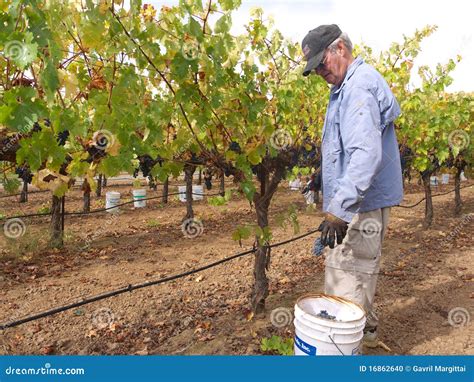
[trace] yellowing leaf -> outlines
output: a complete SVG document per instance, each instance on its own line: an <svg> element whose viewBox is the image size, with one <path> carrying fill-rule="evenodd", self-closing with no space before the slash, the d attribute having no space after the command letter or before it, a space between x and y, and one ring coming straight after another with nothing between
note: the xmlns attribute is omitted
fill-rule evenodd
<svg viewBox="0 0 474 382"><path fill-rule="evenodd" d="M47 189L51 190L56 196L62 196L66 192L69 187L70 178L61 174L52 171L48 169L43 169L33 176L32 183L34 185L40 189L44 190Z"/></svg>
<svg viewBox="0 0 474 382"><path fill-rule="evenodd" d="M74 73L72 73L63 69L59 69L58 72L61 87L65 87L65 97L67 98L71 98L75 96L77 94L78 90L78 82L77 78Z"/></svg>
<svg viewBox="0 0 474 382"><path fill-rule="evenodd" d="M101 0L99 6L99 11L101 14L105 14L108 10L109 7L108 2L107 0Z"/></svg>

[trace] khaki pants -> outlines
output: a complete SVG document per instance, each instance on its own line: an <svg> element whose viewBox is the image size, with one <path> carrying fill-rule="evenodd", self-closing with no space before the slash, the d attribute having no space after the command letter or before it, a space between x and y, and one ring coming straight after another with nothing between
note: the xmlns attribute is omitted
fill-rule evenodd
<svg viewBox="0 0 474 382"><path fill-rule="evenodd" d="M382 243L389 221L390 208L388 207L355 215L348 228L347 234L342 243L333 249L326 248L324 252L325 258L325 293L344 297L361 305L366 310L367 316L366 328L372 328L377 326L378 320L372 309L380 263Z"/></svg>

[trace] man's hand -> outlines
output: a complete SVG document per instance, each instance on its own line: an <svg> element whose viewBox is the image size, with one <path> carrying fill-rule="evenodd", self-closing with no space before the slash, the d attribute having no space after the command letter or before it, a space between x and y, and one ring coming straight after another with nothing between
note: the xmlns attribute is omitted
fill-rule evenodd
<svg viewBox="0 0 474 382"><path fill-rule="evenodd" d="M343 240L346 235L348 227L348 223L337 217L331 214L327 213L324 220L319 227L318 230L322 232L321 235L321 244L324 246L328 245L332 250L335 245L335 240L337 237L337 244L341 244Z"/></svg>

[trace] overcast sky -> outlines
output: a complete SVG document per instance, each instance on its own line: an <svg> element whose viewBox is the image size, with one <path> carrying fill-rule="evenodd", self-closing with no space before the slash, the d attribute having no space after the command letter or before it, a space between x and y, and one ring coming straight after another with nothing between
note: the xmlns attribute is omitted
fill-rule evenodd
<svg viewBox="0 0 474 382"><path fill-rule="evenodd" d="M233 33L243 32L242 26L249 20L249 10L257 6L263 8L265 15L272 15L275 21L275 27L292 40L300 42L308 31L319 25L336 23L343 31L347 32L355 44L362 41L377 51L386 50L393 41L402 41L402 35L412 35L415 30L433 23L440 28L422 44L422 52L416 61L416 65L427 65L434 67L438 62L444 63L460 54L463 58L453 73L454 82L448 90L455 91L474 91L474 77L472 73L474 68L474 2L467 0L451 0L447 1L433 0L399 0L395 1L369 0L243 0L240 9L233 13ZM159 7L163 5L176 5L178 1L143 0Z"/></svg>

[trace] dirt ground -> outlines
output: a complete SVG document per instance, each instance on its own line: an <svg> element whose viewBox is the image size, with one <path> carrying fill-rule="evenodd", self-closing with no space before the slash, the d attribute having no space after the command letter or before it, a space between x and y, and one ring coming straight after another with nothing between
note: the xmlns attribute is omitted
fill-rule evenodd
<svg viewBox="0 0 474 382"><path fill-rule="evenodd" d="M250 318L249 297L252 285L253 257L249 255L175 281L123 294L31 322L0 332L0 354L261 354L260 341L274 334L284 337L293 337L293 324L278 329L270 322L270 314L274 309L284 307L292 310L297 297L309 292L323 292L324 260L310 254L316 234L272 250L272 259L269 272L270 288L265 315ZM23 236L11 240L0 234L0 323L4 324L21 317L125 286L176 274L213 262L252 247L252 240L243 241L242 247L230 237L237 226L254 223L254 212L242 196L236 196L226 206L211 206L205 201L195 202L195 213L203 222L203 234L194 239L185 238L181 230L181 221L185 212L184 204L173 198L167 206L158 200L149 201L145 209L134 209L132 205L123 207L117 218L106 212L84 216L66 216L65 226L66 240L64 250L47 249L48 218L24 219L26 229ZM379 336L391 351L381 348L366 350L366 354L474 354L472 322L459 328L451 325L448 319L456 308L470 316L474 313L474 240L472 236L474 205L474 186L461 190L464 203L461 217L454 217L454 193L434 198L435 217L432 227L426 231L422 226L424 202L412 209L392 208L390 227L384 243L382 267L375 304L380 320ZM277 226L278 216L287 211L290 204L297 205L301 233L317 227L323 217L318 210L307 209L302 194L290 191L285 184L276 194L271 207L271 223L274 243L295 236L292 226ZM49 205L48 193L31 194L28 204L20 204L16 197L0 199L0 213L7 216L37 212L40 207ZM78 189L66 198L66 211L80 211L83 196ZM403 205L411 204L423 198L420 186L408 185ZM119 190L125 200L130 200L131 187L109 186L106 190ZM106 199L92 196L92 208L102 208ZM452 189L451 184L435 187L434 194ZM160 195L161 189L148 191L148 197Z"/></svg>

